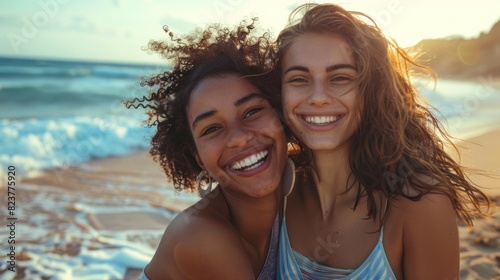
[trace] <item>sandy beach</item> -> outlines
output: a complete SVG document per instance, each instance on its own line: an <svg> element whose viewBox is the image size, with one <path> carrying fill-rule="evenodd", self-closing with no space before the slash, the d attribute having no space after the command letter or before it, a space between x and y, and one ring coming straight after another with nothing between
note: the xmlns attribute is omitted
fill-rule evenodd
<svg viewBox="0 0 500 280"><path fill-rule="evenodd" d="M56 279L136 279L142 268L150 259L166 226L177 213L197 200L197 195L177 193L165 179L163 172L145 150L134 155L94 160L72 168L47 171L36 177L19 181L15 190L17 226L15 232L16 244L15 273L10 271L6 254L1 255L0 279L48 279L56 273ZM490 218L478 218L472 231L460 225L461 255L461 279L500 279L500 215ZM498 129L459 143L463 163L467 166L484 170L497 177L471 176L493 200L500 204L500 147L495 143L500 137L500 129ZM2 227L0 235L4 240L9 236L8 228Z"/></svg>
<svg viewBox="0 0 500 280"><path fill-rule="evenodd" d="M480 218L474 222L474 229L468 229L464 226L459 226L461 254L461 275L460 279L500 279L500 209L497 208L495 217L487 218ZM468 167L485 171L489 176L471 175L470 178L498 205L500 205L500 147L497 140L500 139L500 130L495 130L460 142L457 144L461 154L462 164Z"/></svg>

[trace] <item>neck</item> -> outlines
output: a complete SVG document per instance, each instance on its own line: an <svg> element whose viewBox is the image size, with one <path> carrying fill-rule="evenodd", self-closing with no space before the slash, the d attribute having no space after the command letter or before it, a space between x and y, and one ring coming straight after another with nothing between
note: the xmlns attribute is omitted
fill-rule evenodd
<svg viewBox="0 0 500 280"><path fill-rule="evenodd" d="M224 196L228 206L229 214L231 221L240 234L241 237L257 250L258 254L264 257L267 255L268 246L271 230L279 208L279 204L281 200L281 188L277 188L275 192L264 197L254 198L245 197L224 191Z"/></svg>
<svg viewBox="0 0 500 280"><path fill-rule="evenodd" d="M348 149L338 149L340 150L328 151L313 151L313 167L317 170L313 174L314 182L316 187L317 197L321 209L323 220L327 220L334 211L337 205L351 205L355 198L356 194L355 187L346 192L346 187L351 185L353 178L348 178L351 174L351 170L348 159Z"/></svg>

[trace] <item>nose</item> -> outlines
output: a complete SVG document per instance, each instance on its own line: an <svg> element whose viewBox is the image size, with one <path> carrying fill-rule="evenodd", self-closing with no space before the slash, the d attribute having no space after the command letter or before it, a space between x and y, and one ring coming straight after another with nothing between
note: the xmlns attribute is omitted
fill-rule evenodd
<svg viewBox="0 0 500 280"><path fill-rule="evenodd" d="M328 103L332 102L332 97L329 95L327 86L322 82L314 82L312 86L309 94L307 98L307 102L312 105L319 105L317 106L323 105L330 104Z"/></svg>
<svg viewBox="0 0 500 280"><path fill-rule="evenodd" d="M245 127L241 125L232 128L229 134L227 141L227 146L230 148L245 146L254 136L254 132Z"/></svg>

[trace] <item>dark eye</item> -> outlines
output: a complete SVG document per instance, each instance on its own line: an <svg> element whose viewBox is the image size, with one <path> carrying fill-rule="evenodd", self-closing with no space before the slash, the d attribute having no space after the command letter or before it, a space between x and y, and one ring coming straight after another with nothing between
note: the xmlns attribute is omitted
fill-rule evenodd
<svg viewBox="0 0 500 280"><path fill-rule="evenodd" d="M210 126L206 128L202 131L201 136L204 136L212 133L220 129L220 127L218 126L213 125L211 126Z"/></svg>
<svg viewBox="0 0 500 280"><path fill-rule="evenodd" d="M350 76L340 75L341 76L336 76L331 79L330 81L332 82L341 83L345 83L349 82L353 80Z"/></svg>
<svg viewBox="0 0 500 280"><path fill-rule="evenodd" d="M289 79L288 79L286 83L288 83L294 85L300 85L308 83L308 80L302 77L294 77Z"/></svg>
<svg viewBox="0 0 500 280"><path fill-rule="evenodd" d="M253 115L259 112L264 108L261 107L253 107L251 108L245 112L244 117L245 118Z"/></svg>

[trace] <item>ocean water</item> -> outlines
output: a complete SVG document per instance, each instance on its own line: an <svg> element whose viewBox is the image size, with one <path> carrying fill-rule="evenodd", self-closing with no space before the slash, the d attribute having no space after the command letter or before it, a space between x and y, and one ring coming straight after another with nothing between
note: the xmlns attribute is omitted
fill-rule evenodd
<svg viewBox="0 0 500 280"><path fill-rule="evenodd" d="M416 80L415 84L428 104L433 108L433 112L438 118L449 134L456 138L457 140L470 138L500 128L500 80L492 78L492 76L484 76L468 81L446 80L438 80L434 83L426 83Z"/></svg>
<svg viewBox="0 0 500 280"><path fill-rule="evenodd" d="M166 70L158 66L94 63L67 61L56 61L25 59L0 58L0 167L16 166L19 178L31 176L41 170L55 168L67 168L95 158L126 155L148 147L152 130L141 126L141 122L145 119L144 110L126 109L121 105L121 101L137 96L141 96L148 91L138 85L139 78Z"/></svg>

